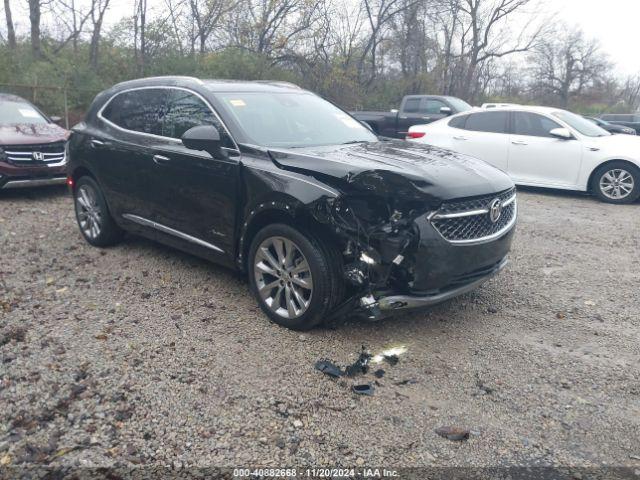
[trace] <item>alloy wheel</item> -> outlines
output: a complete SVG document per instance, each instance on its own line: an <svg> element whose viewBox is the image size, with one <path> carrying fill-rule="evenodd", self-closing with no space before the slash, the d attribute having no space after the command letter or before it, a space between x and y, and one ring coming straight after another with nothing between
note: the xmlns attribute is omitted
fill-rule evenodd
<svg viewBox="0 0 640 480"><path fill-rule="evenodd" d="M631 173L623 169L617 168L605 172L600 179L599 186L603 195L611 199L618 200L626 198L634 189L635 184L634 179Z"/></svg>
<svg viewBox="0 0 640 480"><path fill-rule="evenodd" d="M90 239L96 239L100 234L102 230L102 223L103 217L101 209L97 201L97 193L91 186L84 184L77 189L76 196L77 213L79 225L83 233Z"/></svg>
<svg viewBox="0 0 640 480"><path fill-rule="evenodd" d="M258 293L268 308L276 314L284 318L291 319L302 316L309 307L313 293L313 282L309 263L300 249L293 241L283 237L269 237L262 242L256 251L254 263L254 274Z"/></svg>

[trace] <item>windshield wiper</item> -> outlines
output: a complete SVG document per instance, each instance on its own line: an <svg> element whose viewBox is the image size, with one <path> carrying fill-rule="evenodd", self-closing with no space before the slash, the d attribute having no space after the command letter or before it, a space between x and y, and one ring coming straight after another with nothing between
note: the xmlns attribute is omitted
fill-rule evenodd
<svg viewBox="0 0 640 480"><path fill-rule="evenodd" d="M350 140L352 141L343 142L342 145L356 144L361 143L368 143L368 141L364 140Z"/></svg>

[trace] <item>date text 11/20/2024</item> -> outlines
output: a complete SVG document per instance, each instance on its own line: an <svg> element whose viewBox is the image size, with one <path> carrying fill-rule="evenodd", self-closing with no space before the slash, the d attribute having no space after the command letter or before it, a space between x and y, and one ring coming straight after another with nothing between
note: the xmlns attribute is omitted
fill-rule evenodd
<svg viewBox="0 0 640 480"><path fill-rule="evenodd" d="M352 468L308 468L304 469L288 468L270 468L244 469L240 468L233 471L233 478L328 478L332 479L339 478L351 479L352 478L395 478L399 477L398 472L392 469L376 468L362 468L358 469Z"/></svg>

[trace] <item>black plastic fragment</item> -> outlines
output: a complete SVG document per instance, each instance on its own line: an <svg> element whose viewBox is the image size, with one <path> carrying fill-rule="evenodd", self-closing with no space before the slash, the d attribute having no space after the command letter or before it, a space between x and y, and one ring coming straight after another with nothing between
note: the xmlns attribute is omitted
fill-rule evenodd
<svg viewBox="0 0 640 480"><path fill-rule="evenodd" d="M346 373L334 364L328 360L327 359L316 361L315 368L325 374L331 377L336 378L342 377Z"/></svg>
<svg viewBox="0 0 640 480"><path fill-rule="evenodd" d="M369 362L372 357L372 355L368 352L364 346L362 346L362 350L357 360L353 364L346 367L345 372L348 377L354 377L361 374L366 374L369 370Z"/></svg>
<svg viewBox="0 0 640 480"><path fill-rule="evenodd" d="M399 360L399 359L398 355L392 354L394 355L384 355L384 359L389 365L394 366L398 364Z"/></svg>
<svg viewBox="0 0 640 480"><path fill-rule="evenodd" d="M410 385L418 383L417 380L413 379L406 379L395 383L396 386L401 386Z"/></svg>
<svg viewBox="0 0 640 480"><path fill-rule="evenodd" d="M385 374L386 373L384 369L379 369L375 371L374 374L376 378L382 378Z"/></svg>
<svg viewBox="0 0 640 480"><path fill-rule="evenodd" d="M360 395L366 395L370 396L374 394L374 389L373 385L369 384L362 384L360 385L353 385L352 388L353 392Z"/></svg>

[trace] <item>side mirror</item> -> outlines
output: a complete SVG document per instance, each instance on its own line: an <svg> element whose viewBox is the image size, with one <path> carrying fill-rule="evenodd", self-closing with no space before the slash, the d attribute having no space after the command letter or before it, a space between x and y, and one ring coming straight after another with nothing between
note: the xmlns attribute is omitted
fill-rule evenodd
<svg viewBox="0 0 640 480"><path fill-rule="evenodd" d="M193 127L185 132L181 138L182 143L188 148L194 150L205 151L209 153L215 158L227 158L227 154L222 149L222 143L219 131L213 126L206 125Z"/></svg>
<svg viewBox="0 0 640 480"><path fill-rule="evenodd" d="M452 109L449 107L448 107L444 106L446 107L441 107L439 111L442 114L447 115L451 115L452 113Z"/></svg>
<svg viewBox="0 0 640 480"><path fill-rule="evenodd" d="M62 117L58 116L51 116L49 117L52 122L58 124L62 121Z"/></svg>
<svg viewBox="0 0 640 480"><path fill-rule="evenodd" d="M548 133L552 136L559 139L566 140L570 140L574 138L570 131L566 128L555 128L557 129L553 129Z"/></svg>

